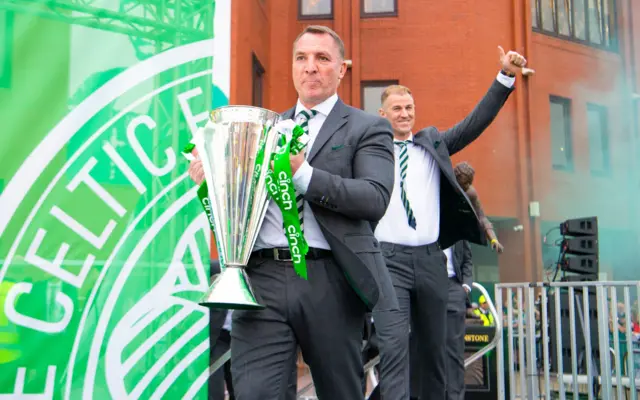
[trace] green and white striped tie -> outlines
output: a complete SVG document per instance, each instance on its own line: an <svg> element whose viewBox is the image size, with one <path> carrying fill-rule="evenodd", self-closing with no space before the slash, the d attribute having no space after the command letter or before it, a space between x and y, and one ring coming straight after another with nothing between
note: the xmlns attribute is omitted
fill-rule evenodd
<svg viewBox="0 0 640 400"><path fill-rule="evenodd" d="M409 226L415 230L416 228L416 222L415 217L409 202L406 191L406 179L408 164L408 155L407 144L412 142L409 140L405 141L394 141L394 143L400 147L399 165L401 178L400 185L401 193L400 193L402 202L406 213Z"/></svg>
<svg viewBox="0 0 640 400"><path fill-rule="evenodd" d="M303 129L305 133L309 134L309 130L308 121L312 118L317 114L317 110L310 110L310 112L303 110L298 113L298 125ZM303 216L304 206L304 196L301 194L297 194L296 197L297 208L300 221L301 230L304 234ZM305 147L304 151L307 152L308 148L309 147Z"/></svg>

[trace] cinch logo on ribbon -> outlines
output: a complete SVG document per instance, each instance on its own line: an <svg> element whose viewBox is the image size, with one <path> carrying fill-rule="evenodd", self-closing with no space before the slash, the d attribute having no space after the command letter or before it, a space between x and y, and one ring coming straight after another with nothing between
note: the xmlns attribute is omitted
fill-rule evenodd
<svg viewBox="0 0 640 400"><path fill-rule="evenodd" d="M276 202L283 215L283 230L288 242L292 257L294 269L299 276L304 279L308 277L305 256L309 249L303 234L296 204L296 194L292 179L292 173L290 163L290 154L295 155L302 151L308 142L308 138L303 129L290 120L279 122L274 128L279 132L278 146L272 155L273 170L268 169L265 178L265 183L270 199ZM211 232L215 232L211 209L208 205L208 196L207 183L205 180L198 189L198 195L209 220ZM265 161L264 141L257 152L254 180L260 179L260 172ZM191 143L182 151L186 154L191 153L195 145ZM224 267L224 260L220 259L221 267ZM219 242L216 237L216 243L219 248Z"/></svg>
<svg viewBox="0 0 640 400"><path fill-rule="evenodd" d="M308 141L308 136L301 127L297 125L290 119L279 123L274 129L280 129L284 144L281 145L273 155L273 172L269 171L268 175L278 175L278 191L272 191L272 186L268 186L270 198L275 201L282 213L283 219L283 227L292 255L292 260L296 273L304 279L308 278L305 256L309 250L302 231L295 200L296 196L295 188L292 184L292 173L290 163L290 155L295 155L304 149Z"/></svg>

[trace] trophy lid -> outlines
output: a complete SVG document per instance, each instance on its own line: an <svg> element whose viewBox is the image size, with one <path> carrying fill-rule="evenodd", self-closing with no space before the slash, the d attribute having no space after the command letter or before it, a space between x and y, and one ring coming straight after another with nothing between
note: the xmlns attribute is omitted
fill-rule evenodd
<svg viewBox="0 0 640 400"><path fill-rule="evenodd" d="M214 123L237 122L249 122L264 123L268 121L274 124L280 121L281 117L279 113L260 107L240 105L230 105L216 108L209 113L210 121Z"/></svg>

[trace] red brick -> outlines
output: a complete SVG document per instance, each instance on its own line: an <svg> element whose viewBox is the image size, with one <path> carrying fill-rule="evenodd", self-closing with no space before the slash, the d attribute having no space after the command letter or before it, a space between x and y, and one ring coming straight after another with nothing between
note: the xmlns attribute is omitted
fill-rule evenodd
<svg viewBox="0 0 640 400"><path fill-rule="evenodd" d="M413 90L417 107L417 127L433 125L443 129L452 126L469 112L486 90L498 71L497 45L523 52L537 73L526 83L518 76L516 91L496 120L480 139L454 158L454 162L469 160L477 170L477 187L488 215L508 219L505 235L523 235L508 241L520 247L509 260L511 266L518 258L523 266L521 274L509 274L509 279L541 279L539 221L528 217L528 201L539 201L543 220L554 221L588 215L598 215L602 226L621 230L633 229L638 216L637 203L637 170L637 134L631 130L629 93L640 91L630 78L634 73L640 80L640 3L629 0L618 0L618 35L622 44L619 52L605 51L531 32L529 2L452 0L446 1L400 0L398 16L389 18L361 18L359 0L334 0L334 18L330 20L298 20L298 0L240 0L232 2L232 104L251 104L251 53L255 52L266 70L265 107L279 111L287 109L295 103L296 95L291 79L291 51L294 38L306 24L322 24L334 28L345 41L348 58L354 61L338 93L345 102L360 107L360 81L396 79ZM574 173L556 172L550 167L549 94L572 98ZM586 106L589 101L608 107L613 179L590 177L588 138L586 131ZM636 181L634 188L620 192L616 189L628 182L630 173ZM524 224L524 232L514 233L509 224ZM601 195L588 200L593 192ZM508 268L501 260L500 268Z"/></svg>

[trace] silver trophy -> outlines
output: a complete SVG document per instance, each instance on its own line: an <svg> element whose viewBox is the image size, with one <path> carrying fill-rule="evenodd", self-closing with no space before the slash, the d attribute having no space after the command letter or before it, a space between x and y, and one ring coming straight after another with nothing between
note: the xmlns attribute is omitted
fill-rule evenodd
<svg viewBox="0 0 640 400"><path fill-rule="evenodd" d="M268 203L266 184L266 175L270 165L271 156L278 146L279 133L273 128L280 120L280 114L263 108L244 106L224 106L212 111L207 125L197 133L194 142L203 164L217 249L223 270L216 278L199 304L214 308L248 310L265 308L256 300L245 270L265 215Z"/></svg>

